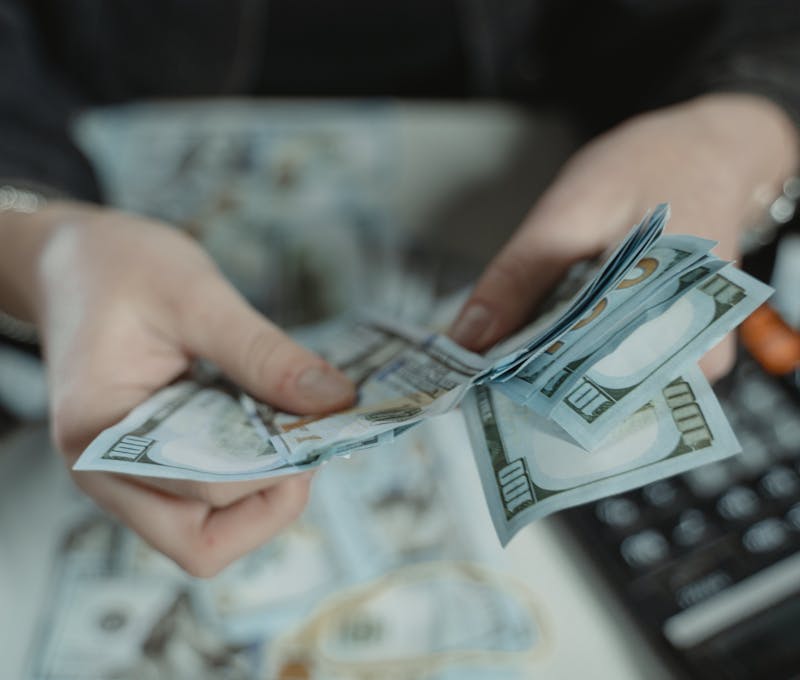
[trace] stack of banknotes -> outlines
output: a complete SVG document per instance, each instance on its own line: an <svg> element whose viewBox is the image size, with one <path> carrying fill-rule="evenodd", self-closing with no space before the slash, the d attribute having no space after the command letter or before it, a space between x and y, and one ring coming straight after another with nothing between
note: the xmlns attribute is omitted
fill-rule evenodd
<svg viewBox="0 0 800 680"><path fill-rule="evenodd" d="M211 579L193 579L131 532L95 510L78 494L58 498L66 531L53 560L55 566L29 652L29 674L0 673L0 677L29 680L355 680L392 678L406 680L517 680L553 676L553 665L562 664L551 643L559 623L542 604L541 578L527 579L524 564L515 562L498 546L484 508L474 500L482 488L468 452L470 446L462 417L457 411L425 422L376 454L333 460L315 477L310 501L300 517L276 537ZM539 573L547 573L557 556L538 562Z"/></svg>
<svg viewBox="0 0 800 680"><path fill-rule="evenodd" d="M468 352L443 335L368 314L326 323L302 340L350 377L358 387L358 404L347 410L323 416L301 416L280 412L256 400L211 371L164 388L94 440L76 463L75 469L214 482L244 480L289 475L317 467L330 458L380 446L427 419L461 406L492 518L503 545L526 523L561 509L633 488L736 453L739 445L709 385L696 365L697 360L768 297L772 289L708 252L716 244L694 236L662 235L670 210L661 204L631 231L617 247L598 262L576 264L530 324L483 355Z"/></svg>

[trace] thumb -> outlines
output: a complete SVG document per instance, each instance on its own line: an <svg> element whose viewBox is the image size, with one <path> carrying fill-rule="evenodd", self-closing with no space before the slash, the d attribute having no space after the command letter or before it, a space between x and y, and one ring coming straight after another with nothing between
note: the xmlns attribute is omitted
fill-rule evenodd
<svg viewBox="0 0 800 680"><path fill-rule="evenodd" d="M348 406L355 399L355 388L348 378L317 355L294 342L286 334L256 311L221 276L214 276L202 285L193 288L190 303L184 306L179 329L185 348L193 355L210 360L232 379L255 397L281 409L299 413L317 413L331 411Z"/></svg>
<svg viewBox="0 0 800 680"><path fill-rule="evenodd" d="M450 337L465 348L475 351L482 351L509 334L525 322L546 293L552 288L569 265L577 259L574 255L551 248L538 237L523 228L490 262L449 330Z"/></svg>
<svg viewBox="0 0 800 680"><path fill-rule="evenodd" d="M470 350L482 351L506 336L530 319L531 314L572 264L603 250L611 238L618 236L628 219L629 206L625 205L608 207L604 205L606 198L576 203L560 184L540 200L512 238L490 262L448 333L453 340Z"/></svg>

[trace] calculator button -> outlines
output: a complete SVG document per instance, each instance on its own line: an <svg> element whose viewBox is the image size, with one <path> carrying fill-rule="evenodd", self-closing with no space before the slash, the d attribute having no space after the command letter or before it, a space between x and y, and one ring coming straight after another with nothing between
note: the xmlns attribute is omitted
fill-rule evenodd
<svg viewBox="0 0 800 680"><path fill-rule="evenodd" d="M760 504L758 496L752 489L742 486L734 486L727 491L719 500L717 504L717 510L722 517L729 520L740 520L749 518L757 514Z"/></svg>
<svg viewBox="0 0 800 680"><path fill-rule="evenodd" d="M646 486L642 489L642 497L651 505L660 508L666 508L672 505L678 498L679 493L676 485L673 481L667 480L661 480Z"/></svg>
<svg viewBox="0 0 800 680"><path fill-rule="evenodd" d="M800 493L800 480L795 472L784 466L780 466L769 469L761 480L761 486L767 496L776 499L781 499L792 498Z"/></svg>
<svg viewBox="0 0 800 680"><path fill-rule="evenodd" d="M734 583L734 579L725 569L718 568L680 587L675 593L675 601L681 609L686 609L724 590Z"/></svg>
<svg viewBox="0 0 800 680"><path fill-rule="evenodd" d="M639 568L650 566L666 558L669 553L669 545L665 537L658 531L651 529L647 529L625 539L620 546L621 553L626 562L632 567Z"/></svg>
<svg viewBox="0 0 800 680"><path fill-rule="evenodd" d="M745 475L754 475L759 474L772 463L772 458L769 454L768 450L762 439L751 432L743 431L739 437L742 450L733 460Z"/></svg>
<svg viewBox="0 0 800 680"><path fill-rule="evenodd" d="M694 509L689 509L680 514L677 524L673 530L672 536L675 543L683 547L689 547L697 544L706 536L710 528L705 516L701 511Z"/></svg>
<svg viewBox="0 0 800 680"><path fill-rule="evenodd" d="M634 502L627 498L621 497L615 497L602 500L596 504L596 514L598 519L609 526L619 529L629 527L636 523L641 515L638 507Z"/></svg>
<svg viewBox="0 0 800 680"><path fill-rule="evenodd" d="M782 447L791 454L797 455L798 449L798 445L800 445L800 419L797 417L796 412L786 413L786 417L772 417L769 421L774 423L774 433L775 437Z"/></svg>
<svg viewBox="0 0 800 680"><path fill-rule="evenodd" d="M742 387L742 391L741 395L744 401L752 412L766 416L771 416L782 397L781 393L769 382L763 379L760 377L747 381Z"/></svg>
<svg viewBox="0 0 800 680"><path fill-rule="evenodd" d="M687 473L684 478L694 494L699 497L705 498L719 494L731 484L732 480L730 469L723 463L718 462L704 465Z"/></svg>
<svg viewBox="0 0 800 680"><path fill-rule="evenodd" d="M797 503L788 511L785 517L786 521L790 527L800 532L800 503Z"/></svg>
<svg viewBox="0 0 800 680"><path fill-rule="evenodd" d="M782 547L788 540L788 532L783 522L776 518L769 518L756 523L745 532L742 538L742 543L747 550L752 553L764 553L773 551Z"/></svg>

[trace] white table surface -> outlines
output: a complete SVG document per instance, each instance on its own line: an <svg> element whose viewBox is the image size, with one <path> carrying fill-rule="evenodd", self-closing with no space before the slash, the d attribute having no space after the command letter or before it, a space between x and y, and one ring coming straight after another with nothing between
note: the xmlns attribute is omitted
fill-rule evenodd
<svg viewBox="0 0 800 680"><path fill-rule="evenodd" d="M593 678L614 680L661 679L669 676L606 586L568 536L561 535L559 522L544 520L529 526L506 549L512 573L529 587L540 610L545 640L537 660L535 677L560 679ZM45 426L27 426L0 441L0 633L0 680L21 679L41 614L46 608L54 557L65 528L86 505L78 501L63 463L50 447ZM480 492L477 474L461 481Z"/></svg>

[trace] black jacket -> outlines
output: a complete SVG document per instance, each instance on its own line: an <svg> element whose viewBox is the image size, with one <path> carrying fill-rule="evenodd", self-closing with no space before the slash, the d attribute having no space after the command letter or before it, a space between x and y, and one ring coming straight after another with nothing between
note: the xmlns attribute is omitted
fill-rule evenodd
<svg viewBox="0 0 800 680"><path fill-rule="evenodd" d="M714 90L757 92L775 100L800 122L800 7L795 0L409 0L399 2L359 0L157 0L0 0L0 181L39 186L84 199L100 200L98 186L90 166L72 143L68 132L70 118L84 107L145 98L215 96L242 94L268 95L439 96L494 97L562 107L595 132L634 113Z"/></svg>

